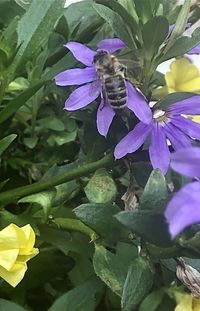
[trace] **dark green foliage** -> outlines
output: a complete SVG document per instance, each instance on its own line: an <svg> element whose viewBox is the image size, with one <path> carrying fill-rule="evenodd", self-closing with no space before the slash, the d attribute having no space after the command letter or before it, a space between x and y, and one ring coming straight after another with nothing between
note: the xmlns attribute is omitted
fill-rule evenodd
<svg viewBox="0 0 200 311"><path fill-rule="evenodd" d="M189 37L183 33L188 20L194 23L199 20L199 8L191 8L188 0L181 6L176 6L175 0L87 0L64 7L64 0L0 0L0 129L0 230L13 223L19 226L30 224L36 233L36 246L41 252L28 263L28 269L22 282L15 289L0 279L0 311L156 311L175 311L174 292L183 290L175 276L176 257L184 257L187 263L200 271L199 260L200 242L199 225L192 226L175 240L171 240L164 214L167 203L175 192L189 180L171 171L165 176L158 170L153 170L148 155L148 141L135 153L119 161L114 161L113 152L116 143L139 122L131 111L119 111L115 117L106 138L98 133L96 123L96 113L101 97L83 109L75 111L63 110L65 100L77 86L59 87L55 85L54 76L67 69L83 67L63 45L70 40L80 42L95 50L99 40L113 37L122 39L127 47L115 54L127 67L126 78L142 90L149 100L154 100L152 93L156 88L165 85L164 75L156 71L159 64L166 60L181 56L200 43L200 27ZM166 95L153 107L166 110L170 104L189 97L194 94L182 92ZM172 34L167 35L171 24L176 24Z"/></svg>

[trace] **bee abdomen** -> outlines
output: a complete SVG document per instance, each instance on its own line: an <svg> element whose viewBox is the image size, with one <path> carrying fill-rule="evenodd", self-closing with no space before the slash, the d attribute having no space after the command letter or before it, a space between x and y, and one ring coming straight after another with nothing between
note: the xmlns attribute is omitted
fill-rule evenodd
<svg viewBox="0 0 200 311"><path fill-rule="evenodd" d="M107 78L105 81L105 87L108 100L109 103L113 109L118 109L122 108L126 106L127 99L127 95L125 82L124 78L120 75L115 75L117 76Z"/></svg>

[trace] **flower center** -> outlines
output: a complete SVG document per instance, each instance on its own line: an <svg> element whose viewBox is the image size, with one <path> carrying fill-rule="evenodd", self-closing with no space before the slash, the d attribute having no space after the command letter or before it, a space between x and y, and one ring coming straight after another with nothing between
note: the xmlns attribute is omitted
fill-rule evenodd
<svg viewBox="0 0 200 311"><path fill-rule="evenodd" d="M155 121L160 123L169 121L169 120L165 111L158 109L156 110L155 110L153 114L153 118Z"/></svg>

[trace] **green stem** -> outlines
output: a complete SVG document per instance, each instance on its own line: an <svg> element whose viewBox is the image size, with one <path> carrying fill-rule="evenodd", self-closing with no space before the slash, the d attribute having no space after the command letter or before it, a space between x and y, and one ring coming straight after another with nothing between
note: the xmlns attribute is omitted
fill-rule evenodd
<svg viewBox="0 0 200 311"><path fill-rule="evenodd" d="M54 223L59 227L63 229L69 230L70 231L74 231L82 233L90 237L91 241L97 240L98 236L95 231L94 231L90 228L84 224L79 220L75 219L67 219L61 218L57 218L53 220L53 224Z"/></svg>
<svg viewBox="0 0 200 311"><path fill-rule="evenodd" d="M13 202L20 198L21 197L25 196L46 190L61 184L88 174L93 172L99 168L102 168L107 166L111 166L113 162L113 156L110 154L104 157L98 161L86 164L81 167L78 167L57 175L58 176L52 176L51 178L40 181L33 184L20 187L0 193L0 203L6 203Z"/></svg>

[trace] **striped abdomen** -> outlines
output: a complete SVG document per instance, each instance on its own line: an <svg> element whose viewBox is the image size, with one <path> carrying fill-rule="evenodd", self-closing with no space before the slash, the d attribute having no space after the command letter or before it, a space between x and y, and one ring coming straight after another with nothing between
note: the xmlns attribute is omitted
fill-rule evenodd
<svg viewBox="0 0 200 311"><path fill-rule="evenodd" d="M127 102L127 94L126 89L125 80L121 74L117 74L106 78L104 81L107 98L109 103L113 109L119 109L125 107Z"/></svg>

